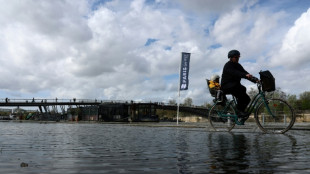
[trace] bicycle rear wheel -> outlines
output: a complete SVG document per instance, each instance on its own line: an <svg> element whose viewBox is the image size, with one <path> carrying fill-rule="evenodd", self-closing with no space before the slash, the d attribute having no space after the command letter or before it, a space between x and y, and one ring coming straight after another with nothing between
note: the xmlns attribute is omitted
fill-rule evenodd
<svg viewBox="0 0 310 174"><path fill-rule="evenodd" d="M208 118L211 126L215 131L231 131L235 125L235 123L232 117L229 117L229 115L236 115L234 110L231 105L227 108L224 107L220 105L215 105L210 109Z"/></svg>
<svg viewBox="0 0 310 174"><path fill-rule="evenodd" d="M285 101L281 99L268 99L266 105L264 102L260 103L260 104L256 110L255 117L256 122L258 126L263 132L268 133L284 133L290 129L293 125L295 121L295 115L293 110L289 104Z"/></svg>

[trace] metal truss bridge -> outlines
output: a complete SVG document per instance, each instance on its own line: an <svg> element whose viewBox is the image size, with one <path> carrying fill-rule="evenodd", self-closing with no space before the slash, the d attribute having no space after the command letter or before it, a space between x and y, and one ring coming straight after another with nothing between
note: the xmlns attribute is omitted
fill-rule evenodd
<svg viewBox="0 0 310 174"><path fill-rule="evenodd" d="M7 99L0 99L0 107L38 107L41 113L46 113L52 111L58 112L59 107L63 113L67 112L65 111L66 107L70 108L73 106L80 107L95 106L99 106L100 104L109 103L125 103L129 105L137 102L129 101L112 101L104 100L76 99L34 99L36 98L30 99L11 99L5 98ZM190 106L186 106L180 105L179 111L207 117L208 113L208 109L205 107ZM153 102L149 102L157 105L157 109L172 110L177 110L177 105L171 105L163 103Z"/></svg>
<svg viewBox="0 0 310 174"><path fill-rule="evenodd" d="M100 104L104 102L102 101L97 100L81 99L36 99L35 98L31 99L11 99L5 98L7 99L0 99L0 107L38 107L41 113L45 112L49 112L52 110L56 112L58 112L59 107L62 111L62 113L65 113L65 108L67 107L71 108L73 106L81 107L90 106L95 106Z"/></svg>

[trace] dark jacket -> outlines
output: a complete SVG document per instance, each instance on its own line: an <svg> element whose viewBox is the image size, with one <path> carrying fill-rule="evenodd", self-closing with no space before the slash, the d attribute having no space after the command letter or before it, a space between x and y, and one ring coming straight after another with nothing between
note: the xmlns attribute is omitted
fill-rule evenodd
<svg viewBox="0 0 310 174"><path fill-rule="evenodd" d="M241 78L246 78L246 75L249 74L242 66L241 64L229 61L224 65L223 72L221 82L221 89L226 90L224 89L228 89L234 87L238 85L241 85L240 80L241 82Z"/></svg>

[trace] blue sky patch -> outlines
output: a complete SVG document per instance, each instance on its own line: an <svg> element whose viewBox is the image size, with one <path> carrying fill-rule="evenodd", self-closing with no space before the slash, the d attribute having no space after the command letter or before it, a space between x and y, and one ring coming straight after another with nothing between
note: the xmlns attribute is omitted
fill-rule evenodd
<svg viewBox="0 0 310 174"><path fill-rule="evenodd" d="M170 51L172 48L171 46L167 46L163 49Z"/></svg>
<svg viewBox="0 0 310 174"><path fill-rule="evenodd" d="M153 4L157 2L154 0L146 0L145 3L148 4Z"/></svg>
<svg viewBox="0 0 310 174"><path fill-rule="evenodd" d="M99 6L103 6L106 2L110 2L113 0L98 0L94 1L94 2L91 7L91 8L93 11L97 10Z"/></svg>
<svg viewBox="0 0 310 174"><path fill-rule="evenodd" d="M164 78L165 81L168 81L175 80L179 78L179 74L168 74L170 75L165 75Z"/></svg>
<svg viewBox="0 0 310 174"><path fill-rule="evenodd" d="M147 81L151 80L149 77L144 77L144 81Z"/></svg>
<svg viewBox="0 0 310 174"><path fill-rule="evenodd" d="M216 49L222 47L222 45L218 43L216 44L212 44L214 45L209 46L209 48L214 49Z"/></svg>
<svg viewBox="0 0 310 174"><path fill-rule="evenodd" d="M145 44L144 46L148 46L152 44L157 41L159 40L156 39L148 38L148 39Z"/></svg>

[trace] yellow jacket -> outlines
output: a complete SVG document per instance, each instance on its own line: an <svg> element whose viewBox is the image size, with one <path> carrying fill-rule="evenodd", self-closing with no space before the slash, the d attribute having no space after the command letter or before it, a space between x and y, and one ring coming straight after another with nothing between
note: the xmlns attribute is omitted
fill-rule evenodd
<svg viewBox="0 0 310 174"><path fill-rule="evenodd" d="M214 89L219 90L220 88L220 84L216 82L210 80L209 83L210 83L209 86L210 89Z"/></svg>

